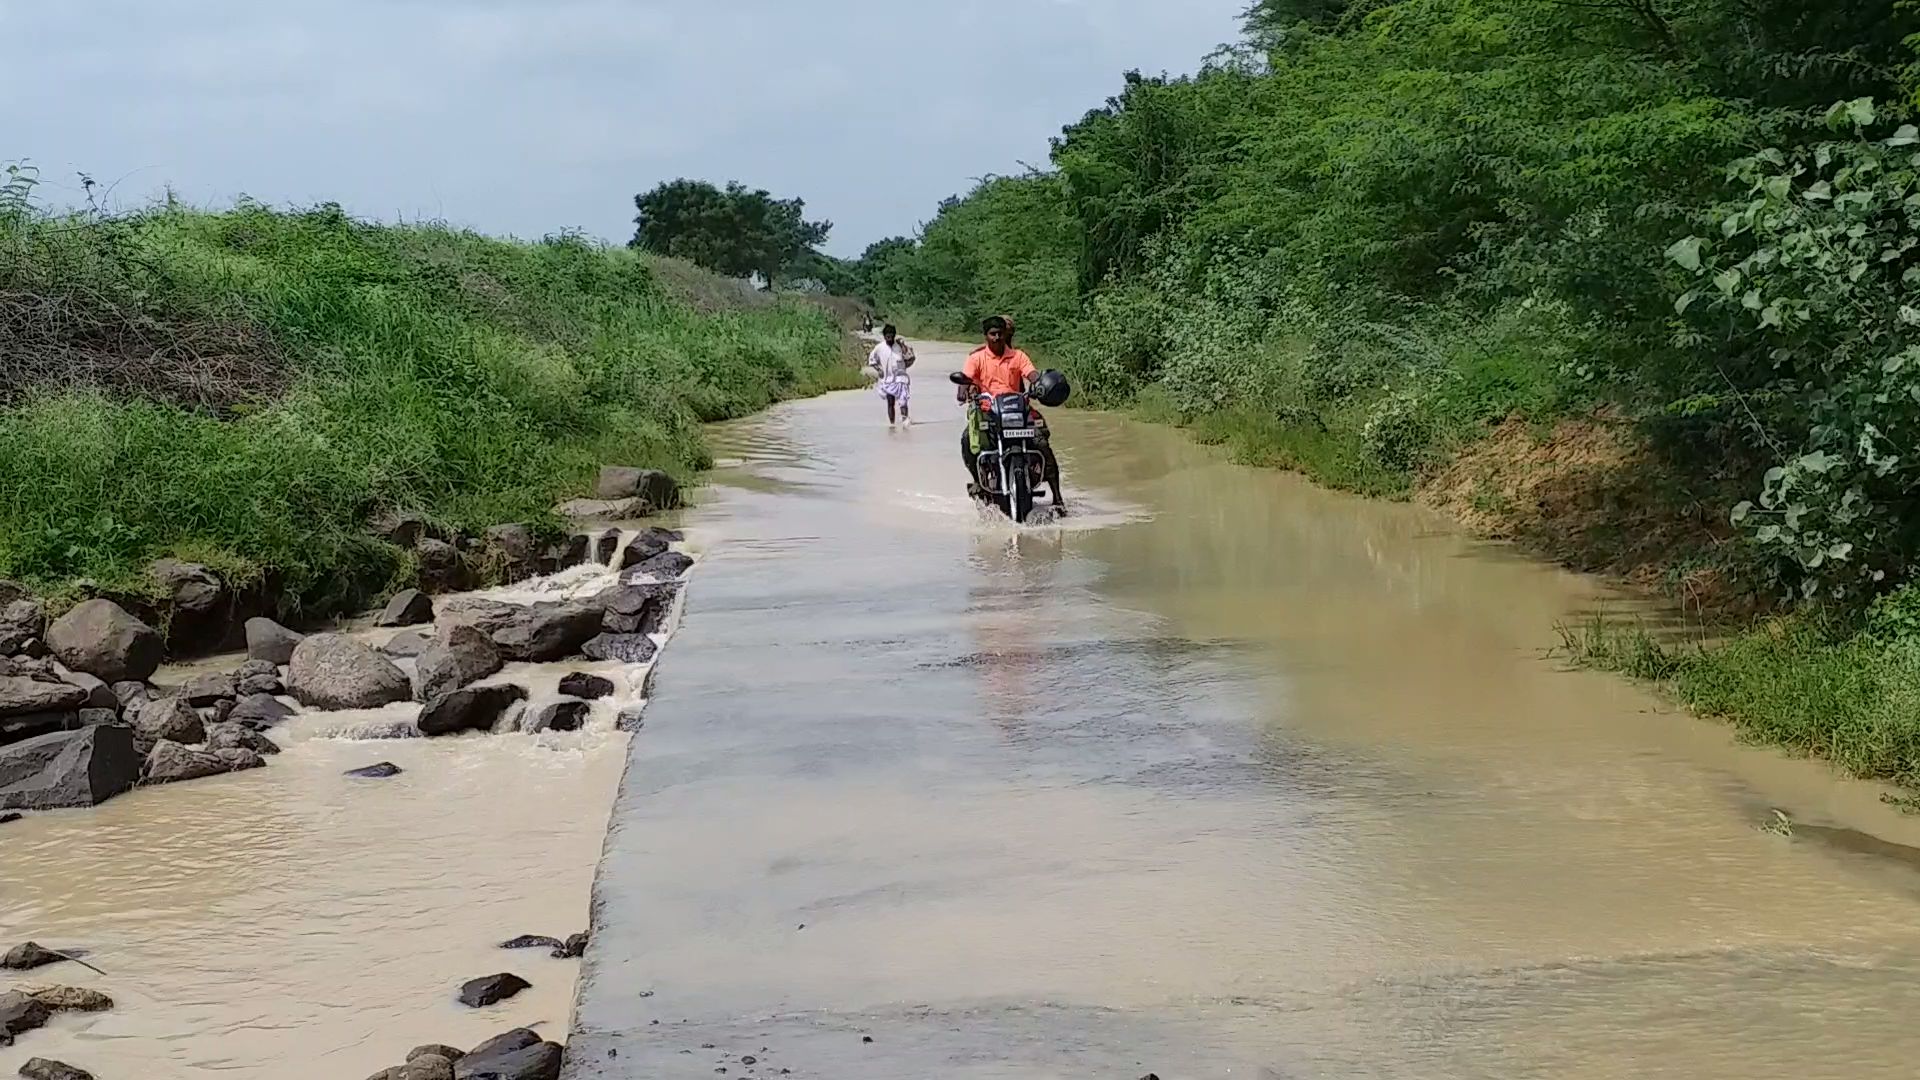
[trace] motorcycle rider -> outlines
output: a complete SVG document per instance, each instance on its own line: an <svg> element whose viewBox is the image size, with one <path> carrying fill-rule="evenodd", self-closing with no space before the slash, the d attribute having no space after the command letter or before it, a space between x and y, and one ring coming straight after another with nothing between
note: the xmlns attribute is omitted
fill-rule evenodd
<svg viewBox="0 0 1920 1080"><path fill-rule="evenodd" d="M984 345L970 354L962 372L974 385L959 387L959 399L968 404L968 423L961 434L961 452L972 480L970 492L977 496L981 489L975 445L977 428L981 422L980 397L1028 392L1040 374L1028 355L1013 345L1013 323L1009 317L994 315L983 321ZM1058 461L1048 441L1043 438L1039 444L1044 461L1045 476L1056 512L1064 510ZM1036 426L1045 432L1045 422L1036 409L1033 413Z"/></svg>

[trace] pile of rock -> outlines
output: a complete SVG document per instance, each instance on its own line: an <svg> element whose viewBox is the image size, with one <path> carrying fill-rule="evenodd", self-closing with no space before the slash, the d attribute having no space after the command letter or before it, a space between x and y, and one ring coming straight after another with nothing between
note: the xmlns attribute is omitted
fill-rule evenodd
<svg viewBox="0 0 1920 1080"><path fill-rule="evenodd" d="M539 1080L558 1080L565 1052L559 1044L546 1041L530 1029L520 1028L493 1038L465 1052L439 1044L418 1047L409 1053L405 1064L376 1073L370 1080Z"/></svg>
<svg viewBox="0 0 1920 1080"><path fill-rule="evenodd" d="M258 767L279 748L258 732L292 712L271 696L281 688L273 665L253 665L234 675L206 676L164 695L148 683L166 651L165 641L151 626L112 600L85 600L48 625L37 601L16 598L4 609L5 643L20 651L0 658L0 810L44 810L97 805L141 783L169 783Z"/></svg>
<svg viewBox="0 0 1920 1080"><path fill-rule="evenodd" d="M12 1046L18 1037L45 1026L55 1014L65 1012L98 1012L112 1009L115 1005L109 996L98 991L74 987L51 986L29 990L0 993L0 1046ZM11 948L0 960L0 966L10 970L31 970L69 960L71 955L46 949L32 941ZM19 1073L30 1080L92 1080L85 1071L63 1063L35 1058Z"/></svg>

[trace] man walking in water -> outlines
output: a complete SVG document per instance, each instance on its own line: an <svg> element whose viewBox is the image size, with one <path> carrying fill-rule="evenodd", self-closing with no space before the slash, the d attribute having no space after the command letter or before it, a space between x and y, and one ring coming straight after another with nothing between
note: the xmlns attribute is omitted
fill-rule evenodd
<svg viewBox="0 0 1920 1080"><path fill-rule="evenodd" d="M866 365L878 373L877 391L886 401L890 427L896 422L911 426L909 411L911 379L908 370L916 359L911 347L898 337L896 327L890 324L883 328L881 341L870 354Z"/></svg>

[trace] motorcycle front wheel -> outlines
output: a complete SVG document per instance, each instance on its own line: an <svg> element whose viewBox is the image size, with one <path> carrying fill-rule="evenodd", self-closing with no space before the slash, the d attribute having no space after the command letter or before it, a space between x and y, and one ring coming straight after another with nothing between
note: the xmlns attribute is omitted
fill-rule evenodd
<svg viewBox="0 0 1920 1080"><path fill-rule="evenodd" d="M1011 471L1012 491L1008 501L1010 515L1016 523L1025 524L1031 516L1034 504L1034 494L1031 477L1023 459L1020 466Z"/></svg>

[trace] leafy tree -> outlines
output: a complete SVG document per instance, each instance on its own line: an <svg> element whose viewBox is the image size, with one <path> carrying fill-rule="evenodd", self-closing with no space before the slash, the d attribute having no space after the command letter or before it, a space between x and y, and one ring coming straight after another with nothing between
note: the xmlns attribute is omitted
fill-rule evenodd
<svg viewBox="0 0 1920 1080"><path fill-rule="evenodd" d="M723 190L703 181L680 179L661 183L652 190L636 196L636 233L629 246L685 259L712 270L740 278L760 274L771 287L790 270L818 256L815 250L831 231L831 223L806 221L803 199L775 199L769 192L730 181Z"/></svg>

